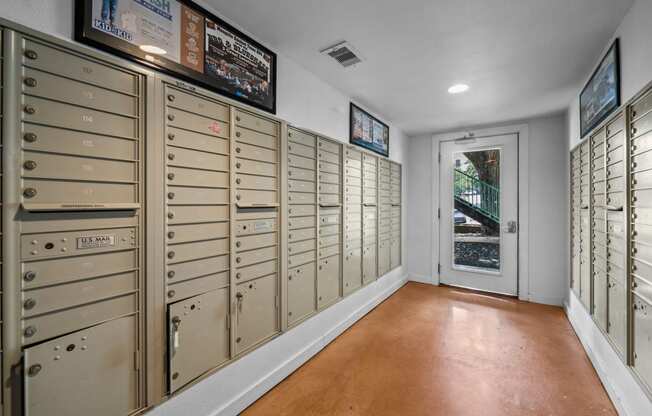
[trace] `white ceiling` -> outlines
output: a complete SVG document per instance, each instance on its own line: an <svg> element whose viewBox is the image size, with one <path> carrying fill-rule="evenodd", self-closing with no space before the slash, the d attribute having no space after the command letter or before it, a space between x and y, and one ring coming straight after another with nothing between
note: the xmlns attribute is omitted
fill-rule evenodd
<svg viewBox="0 0 652 416"><path fill-rule="evenodd" d="M634 0L350 0L346 1L300 0L207 0L217 11L264 43L299 63L324 80L380 114L410 135L520 119L563 110L573 99L599 55ZM350 41L364 58L364 62L348 69L341 68L334 60L319 54L320 50L340 40ZM448 87L457 82L469 83L471 91L453 97L447 93Z"/></svg>

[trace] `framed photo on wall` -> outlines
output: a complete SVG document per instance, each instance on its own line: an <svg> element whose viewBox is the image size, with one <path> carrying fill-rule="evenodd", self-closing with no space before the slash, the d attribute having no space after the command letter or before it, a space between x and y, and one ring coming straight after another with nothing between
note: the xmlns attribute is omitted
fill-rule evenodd
<svg viewBox="0 0 652 416"><path fill-rule="evenodd" d="M389 156L389 129L388 125L374 117L364 110L352 103L350 105L350 143L360 146L375 152L384 156Z"/></svg>
<svg viewBox="0 0 652 416"><path fill-rule="evenodd" d="M595 127L611 114L616 109L620 106L621 93L620 88L620 67L619 40L616 39L606 54L582 91L580 95L580 116L581 136L584 137Z"/></svg>
<svg viewBox="0 0 652 416"><path fill-rule="evenodd" d="M265 111L276 114L276 81L277 59L276 54L190 0L76 0L75 19L75 37L78 41L151 67L188 81Z"/></svg>

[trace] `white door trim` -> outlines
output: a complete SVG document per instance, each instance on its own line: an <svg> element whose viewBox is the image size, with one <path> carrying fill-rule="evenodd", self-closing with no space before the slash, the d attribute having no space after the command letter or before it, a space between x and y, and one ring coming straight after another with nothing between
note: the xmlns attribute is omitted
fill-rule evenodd
<svg viewBox="0 0 652 416"><path fill-rule="evenodd" d="M529 150L529 124L523 124L478 129L464 130L432 135L432 181L433 233L431 237L432 257L433 261L432 268L433 284L440 285L440 276L438 272L439 257L439 243L440 221L438 217L438 211L440 207L439 200L440 167L439 156L440 142L452 140L464 137L474 136L480 140L482 137L512 134L518 134L518 168L519 180L518 191L519 195L518 232L519 243L518 248L518 297L522 300L530 301L529 278Z"/></svg>

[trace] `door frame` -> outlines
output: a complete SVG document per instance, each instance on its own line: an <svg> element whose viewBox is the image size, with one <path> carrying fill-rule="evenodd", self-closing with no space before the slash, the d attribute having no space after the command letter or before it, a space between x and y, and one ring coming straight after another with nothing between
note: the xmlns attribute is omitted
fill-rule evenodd
<svg viewBox="0 0 652 416"><path fill-rule="evenodd" d="M518 260L517 293L520 300L530 301L529 280L529 149L529 124L518 124L495 127L472 129L468 129L432 135L432 179L433 232L431 236L432 258L431 273L434 285L439 285L441 280L438 268L440 261L440 220L439 216L440 208L439 194L440 190L440 160L439 155L441 142L464 138L476 137L479 141L484 137L513 134L517 134L518 157Z"/></svg>

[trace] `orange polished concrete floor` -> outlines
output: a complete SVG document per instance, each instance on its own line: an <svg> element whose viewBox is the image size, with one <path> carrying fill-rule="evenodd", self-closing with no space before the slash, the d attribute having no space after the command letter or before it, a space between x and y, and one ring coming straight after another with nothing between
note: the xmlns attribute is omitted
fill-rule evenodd
<svg viewBox="0 0 652 416"><path fill-rule="evenodd" d="M593 416L617 414L561 308L532 304L503 297L480 294L463 290L409 283L344 333L321 352L247 409L242 415L350 415L535 416Z"/></svg>

